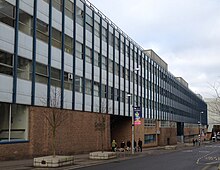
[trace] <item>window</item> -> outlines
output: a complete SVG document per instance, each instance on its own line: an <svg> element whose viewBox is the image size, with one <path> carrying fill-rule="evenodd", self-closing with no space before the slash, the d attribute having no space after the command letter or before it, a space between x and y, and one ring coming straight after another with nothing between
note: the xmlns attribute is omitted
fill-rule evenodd
<svg viewBox="0 0 220 170"><path fill-rule="evenodd" d="M119 49L119 38L117 37L115 37L115 47L118 51Z"/></svg>
<svg viewBox="0 0 220 170"><path fill-rule="evenodd" d="M61 32L57 30L54 28L52 28L52 44L53 46L58 48L61 49Z"/></svg>
<svg viewBox="0 0 220 170"><path fill-rule="evenodd" d="M72 54L73 50L73 47L72 49L73 45L73 41L72 37L71 37L67 35L65 35L65 52L70 53L68 54Z"/></svg>
<svg viewBox="0 0 220 170"><path fill-rule="evenodd" d="M31 80L32 64L31 60L26 59L21 57L18 57L18 63L17 68L18 68L17 72L17 76L22 79Z"/></svg>
<svg viewBox="0 0 220 170"><path fill-rule="evenodd" d="M73 11L74 13L73 9L74 10L73 6L73 2L72 2L69 0L65 0L65 15L72 19L73 19Z"/></svg>
<svg viewBox="0 0 220 170"><path fill-rule="evenodd" d="M95 51L94 54L94 65L100 67L101 63L100 60L100 53L99 53Z"/></svg>
<svg viewBox="0 0 220 170"><path fill-rule="evenodd" d="M92 49L88 47L86 47L86 61L90 63L92 63Z"/></svg>
<svg viewBox="0 0 220 170"><path fill-rule="evenodd" d="M113 41L114 37L112 33L109 32L109 45L113 46Z"/></svg>
<svg viewBox="0 0 220 170"><path fill-rule="evenodd" d="M161 126L159 127L170 127L170 121L161 121L160 124Z"/></svg>
<svg viewBox="0 0 220 170"><path fill-rule="evenodd" d="M156 125L156 121L152 119L144 119L144 127L155 127Z"/></svg>
<svg viewBox="0 0 220 170"><path fill-rule="evenodd" d="M52 4L54 8L55 8L60 11L62 11L62 0L53 0Z"/></svg>
<svg viewBox="0 0 220 170"><path fill-rule="evenodd" d="M78 7L76 7L76 21L79 25L83 26L84 25L83 21L84 15L84 11Z"/></svg>
<svg viewBox="0 0 220 170"><path fill-rule="evenodd" d="M121 42L121 51L123 55L125 51L124 50L124 42Z"/></svg>
<svg viewBox="0 0 220 170"><path fill-rule="evenodd" d="M42 21L38 19L37 20L36 28L37 32L37 38L47 43L48 43L48 25Z"/></svg>
<svg viewBox="0 0 220 170"><path fill-rule="evenodd" d="M79 42L76 42L76 57L77 57L81 59L83 58L83 44Z"/></svg>
<svg viewBox="0 0 220 170"><path fill-rule="evenodd" d="M72 90L72 86L73 74L72 73L64 72L64 88L70 90Z"/></svg>
<svg viewBox="0 0 220 170"><path fill-rule="evenodd" d="M15 15L14 11L15 11L13 6L5 1L1 1L0 16L0 21L12 27L14 27L14 23Z"/></svg>
<svg viewBox="0 0 220 170"><path fill-rule="evenodd" d="M156 135L154 134L148 134L150 135L146 134L144 136L144 144L147 144L156 142Z"/></svg>
<svg viewBox="0 0 220 170"><path fill-rule="evenodd" d="M13 55L6 52L0 51L0 73L11 75L13 75L12 63L13 59Z"/></svg>
<svg viewBox="0 0 220 170"><path fill-rule="evenodd" d="M129 74L130 76L129 71L128 69L124 70L127 72L125 72L126 76L126 80L129 80Z"/></svg>
<svg viewBox="0 0 220 170"><path fill-rule="evenodd" d="M119 64L117 63L115 63L115 75L117 75L118 77L119 73Z"/></svg>
<svg viewBox="0 0 220 170"><path fill-rule="evenodd" d="M108 33L107 35L107 29L103 27L102 28L102 40L106 42L107 42L107 37Z"/></svg>
<svg viewBox="0 0 220 170"><path fill-rule="evenodd" d="M19 10L19 30L28 35L32 35L32 16L31 16L23 11L21 10Z"/></svg>
<svg viewBox="0 0 220 170"><path fill-rule="evenodd" d="M94 96L99 96L99 83L98 82L94 82Z"/></svg>
<svg viewBox="0 0 220 170"><path fill-rule="evenodd" d="M82 92L82 78L76 75L75 78L75 91L78 92Z"/></svg>
<svg viewBox="0 0 220 170"><path fill-rule="evenodd" d="M61 76L60 70L55 68L51 67L51 85L56 86L60 86L60 82L61 78L60 76Z"/></svg>
<svg viewBox="0 0 220 170"><path fill-rule="evenodd" d="M85 82L85 93L91 95L91 80L86 79Z"/></svg>
<svg viewBox="0 0 220 170"><path fill-rule="evenodd" d="M95 21L95 28L94 32L97 37L100 37L100 28L99 23Z"/></svg>
<svg viewBox="0 0 220 170"><path fill-rule="evenodd" d="M91 32L92 32L93 25L93 21L92 17L87 14L86 17L86 29Z"/></svg>
<svg viewBox="0 0 220 170"><path fill-rule="evenodd" d="M124 68L125 67L121 66L120 67L121 71L120 69L121 77L124 78L125 78L125 75Z"/></svg>
<svg viewBox="0 0 220 170"><path fill-rule="evenodd" d="M42 83L47 84L47 75L48 77L47 72L47 66L43 64L39 63L36 62L36 81Z"/></svg>
<svg viewBox="0 0 220 170"><path fill-rule="evenodd" d="M102 85L102 98L107 98L107 86L103 84Z"/></svg>
<svg viewBox="0 0 220 170"><path fill-rule="evenodd" d="M124 91L120 91L121 95L119 96L121 96L120 101L123 102L124 102L125 96L125 92Z"/></svg>
<svg viewBox="0 0 220 170"><path fill-rule="evenodd" d="M119 89L115 89L115 99L116 101L120 101L119 94L120 93Z"/></svg>
<svg viewBox="0 0 220 170"><path fill-rule="evenodd" d="M113 61L109 59L109 72L113 73Z"/></svg>
<svg viewBox="0 0 220 170"><path fill-rule="evenodd" d="M27 140L28 138L28 110L26 106L20 105L13 105L4 103L0 103L0 115L1 113L0 120L0 142L9 141Z"/></svg>
<svg viewBox="0 0 220 170"><path fill-rule="evenodd" d="M107 58L104 56L102 56L102 69L106 70L107 68Z"/></svg>

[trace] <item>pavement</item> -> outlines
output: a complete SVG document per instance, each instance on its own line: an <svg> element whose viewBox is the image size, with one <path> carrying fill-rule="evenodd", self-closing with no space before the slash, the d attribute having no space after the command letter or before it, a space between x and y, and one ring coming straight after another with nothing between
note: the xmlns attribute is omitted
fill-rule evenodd
<svg viewBox="0 0 220 170"><path fill-rule="evenodd" d="M145 148L144 147L142 152L136 152L133 156L130 151L122 152L117 152L117 158L106 160L93 160L89 159L89 153L85 154L80 154L74 155L74 164L70 166L68 166L57 168L39 168L33 167L33 159L14 160L8 161L0 161L0 170L45 170L49 169L64 170L68 170L79 169L85 167L113 162L117 161L121 161L135 158L142 157L148 155L152 155L159 154L176 151L184 149L188 149L194 145L190 144L186 144L178 143L175 148L175 149L165 149L165 147L158 146L158 147Z"/></svg>

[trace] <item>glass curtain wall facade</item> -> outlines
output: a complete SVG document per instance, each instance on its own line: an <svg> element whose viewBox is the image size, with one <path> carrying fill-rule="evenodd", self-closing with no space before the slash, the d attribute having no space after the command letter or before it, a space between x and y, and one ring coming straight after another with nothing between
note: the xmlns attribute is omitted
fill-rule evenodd
<svg viewBox="0 0 220 170"><path fill-rule="evenodd" d="M203 112L201 120L203 124L207 124L206 104L189 89L184 86L165 68L152 59L140 46L88 1L74 0L0 0L0 38L1 42L0 49L0 99L1 103L9 103L14 104L44 106L50 107L51 93L55 88L60 90L60 108L75 110L105 113L124 116L131 116L133 110L132 106L141 106L143 117L148 119L167 120L182 122L197 123L200 118L200 113ZM131 97L127 96L131 93Z"/></svg>

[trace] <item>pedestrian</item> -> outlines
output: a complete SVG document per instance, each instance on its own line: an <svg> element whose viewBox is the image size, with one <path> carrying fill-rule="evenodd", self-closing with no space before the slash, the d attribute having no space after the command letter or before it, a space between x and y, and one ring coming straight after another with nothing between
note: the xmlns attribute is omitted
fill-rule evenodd
<svg viewBox="0 0 220 170"><path fill-rule="evenodd" d="M133 148L136 153L136 148L137 144L135 140L134 141L134 148Z"/></svg>
<svg viewBox="0 0 220 170"><path fill-rule="evenodd" d="M121 145L120 151L123 152L125 151L125 142L123 141L122 140Z"/></svg>
<svg viewBox="0 0 220 170"><path fill-rule="evenodd" d="M127 151L130 151L131 145L131 143L129 139L127 142Z"/></svg>
<svg viewBox="0 0 220 170"><path fill-rule="evenodd" d="M193 137L193 146L195 146L195 141Z"/></svg>
<svg viewBox="0 0 220 170"><path fill-rule="evenodd" d="M138 144L138 151L142 152L142 142L140 138L139 137Z"/></svg>
<svg viewBox="0 0 220 170"><path fill-rule="evenodd" d="M115 152L116 150L117 144L115 140L113 140L112 143L112 151Z"/></svg>
<svg viewBox="0 0 220 170"><path fill-rule="evenodd" d="M195 143L196 146L198 142L198 141L196 138Z"/></svg>

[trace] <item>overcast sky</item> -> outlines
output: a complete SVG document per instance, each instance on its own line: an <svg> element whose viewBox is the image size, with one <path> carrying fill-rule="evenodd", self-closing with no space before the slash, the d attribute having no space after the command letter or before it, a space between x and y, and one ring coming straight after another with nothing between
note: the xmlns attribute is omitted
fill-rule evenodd
<svg viewBox="0 0 220 170"><path fill-rule="evenodd" d="M175 77L183 77L188 83L190 88L193 92L201 94L204 97L210 97L213 92L209 85L215 83L217 79L220 80L220 0L135 0L89 0L95 6L111 20L132 39L145 49L153 49L168 65L169 70Z"/></svg>

